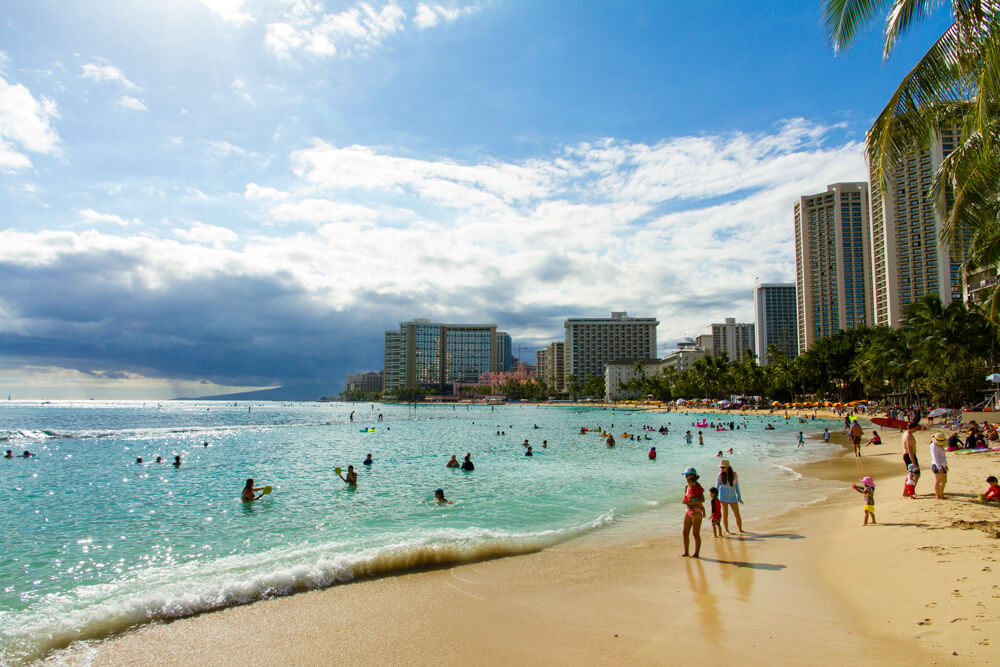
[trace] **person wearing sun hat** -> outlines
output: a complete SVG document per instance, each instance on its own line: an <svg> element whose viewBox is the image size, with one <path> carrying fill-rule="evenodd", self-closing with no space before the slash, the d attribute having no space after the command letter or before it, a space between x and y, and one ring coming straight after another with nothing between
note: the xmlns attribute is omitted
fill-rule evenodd
<svg viewBox="0 0 1000 667"><path fill-rule="evenodd" d="M947 437L941 432L937 432L932 436L930 444L930 452L932 460L931 469L935 478L935 494L938 499L945 499L944 491L947 480L947 476L948 470L945 449L947 442Z"/></svg>
<svg viewBox="0 0 1000 667"><path fill-rule="evenodd" d="M742 522L739 507L743 502L739 484L739 477L732 468L728 459L722 459L719 464L720 470L717 480L719 499L723 509L723 525L727 533L732 534L728 526L728 516L730 509L734 514L739 532L743 533Z"/></svg>
<svg viewBox="0 0 1000 667"><path fill-rule="evenodd" d="M870 516L873 525L876 523L874 511L875 512L874 498L875 486L872 477L868 476L861 479L861 485L855 484L851 486L864 496L864 525L868 525Z"/></svg>

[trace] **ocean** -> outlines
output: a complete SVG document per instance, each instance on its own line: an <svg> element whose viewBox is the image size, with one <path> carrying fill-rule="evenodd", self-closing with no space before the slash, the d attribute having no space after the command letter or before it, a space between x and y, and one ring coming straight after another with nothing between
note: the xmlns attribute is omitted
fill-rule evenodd
<svg viewBox="0 0 1000 667"><path fill-rule="evenodd" d="M714 484L721 449L741 476L746 523L822 499L832 484L801 478L796 465L831 456L840 449L812 437L802 449L795 446L800 429L810 436L842 425L835 421L708 415L708 421L734 421L743 428L727 432L703 427L705 446L697 445L699 414L659 413L564 406L410 406L386 404L153 401L6 402L0 403L0 450L12 450L14 459L0 459L0 536L6 548L0 567L0 663L26 663L78 641L95 641L134 626L354 580L540 550L583 535L611 534L624 528L640 535L679 530L684 468L699 468L705 489ZM247 477L274 491L255 503L240 503L239 494ZM444 467L449 456L469 453L476 467L472 473ZM332 471L352 464L358 472L358 488L350 490ZM594 430L602 428L614 433L618 446L609 449ZM454 505L433 502L434 489L441 488ZM535 456L524 457L523 440L528 439ZM657 460L648 460L649 447L657 447ZM686 429L694 434L693 445L683 440ZM669 427L668 435L642 427ZM360 465L369 452L375 463ZM649 439L629 440L623 433Z"/></svg>

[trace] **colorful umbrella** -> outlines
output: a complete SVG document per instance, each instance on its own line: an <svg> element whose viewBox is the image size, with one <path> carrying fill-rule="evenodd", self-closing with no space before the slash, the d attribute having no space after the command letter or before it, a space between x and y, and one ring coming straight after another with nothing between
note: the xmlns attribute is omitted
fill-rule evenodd
<svg viewBox="0 0 1000 667"><path fill-rule="evenodd" d="M927 415L929 418L933 418L949 414L951 410L944 408L940 408L933 410Z"/></svg>

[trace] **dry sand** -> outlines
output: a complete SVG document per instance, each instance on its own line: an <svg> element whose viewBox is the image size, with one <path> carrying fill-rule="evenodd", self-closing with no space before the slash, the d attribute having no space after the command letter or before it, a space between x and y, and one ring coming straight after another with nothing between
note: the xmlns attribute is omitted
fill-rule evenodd
<svg viewBox="0 0 1000 667"><path fill-rule="evenodd" d="M934 500L930 472L921 479L916 500L903 499L899 434L886 433L884 446L865 448L862 459L849 456L806 466L804 475L842 481L843 488L826 501L782 515L742 538L713 539L706 521L701 561L681 558L680 536L673 533L616 546L593 535L530 555L350 584L138 629L77 654L98 665L220 665L251 661L275 664L601 664L839 664L996 664L1000 659L1000 507L973 502L987 474L1000 474L1000 452L950 457L949 499ZM862 497L847 486L866 473L875 476L878 526L862 527ZM649 516L648 534L682 511L679 505ZM927 458L927 432L918 437L920 457Z"/></svg>

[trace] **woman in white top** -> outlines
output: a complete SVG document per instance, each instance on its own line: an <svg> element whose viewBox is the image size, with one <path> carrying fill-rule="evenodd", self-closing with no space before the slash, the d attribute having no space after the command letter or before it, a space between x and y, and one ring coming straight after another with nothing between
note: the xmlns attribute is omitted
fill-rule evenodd
<svg viewBox="0 0 1000 667"><path fill-rule="evenodd" d="M943 433L939 432L932 437L930 445L930 452L932 460L932 464L931 468L935 478L935 494L938 499L945 499L944 491L947 480L947 474L948 470L945 449L947 442L946 436Z"/></svg>

